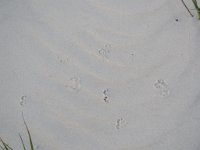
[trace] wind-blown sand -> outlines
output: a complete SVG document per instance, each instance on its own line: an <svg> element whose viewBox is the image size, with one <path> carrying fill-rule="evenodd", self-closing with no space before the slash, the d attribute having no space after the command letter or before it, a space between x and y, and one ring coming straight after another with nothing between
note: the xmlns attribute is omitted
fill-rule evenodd
<svg viewBox="0 0 200 150"><path fill-rule="evenodd" d="M180 0L57 0L0 0L0 7L0 136L17 150L21 148L18 132L22 133L23 137L28 141L21 114L23 112L31 132L34 144L38 150L200 150L200 127L200 22L195 18L190 17ZM192 1L186 1L189 8L193 8Z"/></svg>

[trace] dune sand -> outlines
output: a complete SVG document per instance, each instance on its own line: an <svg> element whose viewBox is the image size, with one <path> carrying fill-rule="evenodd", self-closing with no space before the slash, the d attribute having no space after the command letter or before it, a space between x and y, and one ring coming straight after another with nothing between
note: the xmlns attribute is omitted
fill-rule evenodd
<svg viewBox="0 0 200 150"><path fill-rule="evenodd" d="M196 16L191 18L182 4L180 0L57 0L0 0L0 7L0 130L0 136L16 149L22 149L18 135L20 131L27 143L28 141L21 114L23 112L32 135L36 150L199 150L200 128L200 48L200 23ZM186 1L189 8L194 8L192 1ZM195 14L195 10L190 10Z"/></svg>

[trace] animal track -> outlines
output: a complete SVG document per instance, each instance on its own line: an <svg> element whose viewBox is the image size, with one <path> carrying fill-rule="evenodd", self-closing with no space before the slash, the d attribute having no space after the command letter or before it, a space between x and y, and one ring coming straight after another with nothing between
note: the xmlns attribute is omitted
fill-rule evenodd
<svg viewBox="0 0 200 150"><path fill-rule="evenodd" d="M108 92L109 94L109 89L105 89L103 92L103 94L104 98L103 98L106 103L109 103L109 99Z"/></svg>
<svg viewBox="0 0 200 150"><path fill-rule="evenodd" d="M57 60L58 59L60 63L64 64L69 62L69 59L67 58L57 56Z"/></svg>
<svg viewBox="0 0 200 150"><path fill-rule="evenodd" d="M23 95L25 96L22 96L20 101L20 105L23 107L26 103L27 96Z"/></svg>
<svg viewBox="0 0 200 150"><path fill-rule="evenodd" d="M118 129L118 130L125 127L128 123L126 122L127 121L122 118L118 119L117 120L116 125L116 129Z"/></svg>
<svg viewBox="0 0 200 150"><path fill-rule="evenodd" d="M159 90L160 95L164 97L169 96L170 92L167 84L165 80L161 79L157 80L157 81L154 85L155 88Z"/></svg>
<svg viewBox="0 0 200 150"><path fill-rule="evenodd" d="M105 44L105 48L111 49L112 48L111 44Z"/></svg>
<svg viewBox="0 0 200 150"><path fill-rule="evenodd" d="M111 52L109 50L102 48L100 50L99 48L99 53L102 57L107 58L108 58L108 54Z"/></svg>
<svg viewBox="0 0 200 150"><path fill-rule="evenodd" d="M104 58L108 58L109 56L110 51L111 47L111 45L110 44L106 44L104 47L104 48L99 49L98 51L100 55Z"/></svg>
<svg viewBox="0 0 200 150"><path fill-rule="evenodd" d="M65 86L75 91L79 91L81 88L81 82L80 78L76 77L72 77L68 82L69 83Z"/></svg>

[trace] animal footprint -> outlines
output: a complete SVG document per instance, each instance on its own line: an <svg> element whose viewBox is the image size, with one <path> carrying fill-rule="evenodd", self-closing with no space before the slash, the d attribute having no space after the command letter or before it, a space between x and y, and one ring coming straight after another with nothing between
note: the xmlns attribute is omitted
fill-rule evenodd
<svg viewBox="0 0 200 150"><path fill-rule="evenodd" d="M20 105L23 107L26 103L27 95L26 97L25 95L21 97L20 101Z"/></svg>
<svg viewBox="0 0 200 150"><path fill-rule="evenodd" d="M106 44L104 47L104 48L99 49L98 51L100 55L104 58L108 58L110 53L111 45L110 44Z"/></svg>
<svg viewBox="0 0 200 150"><path fill-rule="evenodd" d="M99 53L102 57L107 58L108 58L108 56L110 52L109 50L102 48L100 50L99 48Z"/></svg>
<svg viewBox="0 0 200 150"><path fill-rule="evenodd" d="M128 123L126 122L127 121L122 118L118 119L117 120L116 125L116 129L118 129L118 130L125 127Z"/></svg>
<svg viewBox="0 0 200 150"><path fill-rule="evenodd" d="M109 99L108 92L109 94L109 89L105 89L103 92L103 98L106 103L109 103Z"/></svg>
<svg viewBox="0 0 200 150"><path fill-rule="evenodd" d="M154 85L155 88L159 90L160 95L164 97L169 96L170 92L167 84L165 80L161 79L157 80L157 81Z"/></svg>
<svg viewBox="0 0 200 150"><path fill-rule="evenodd" d="M58 55L57 59L58 59L60 63L64 64L69 62L69 59L68 58L60 57Z"/></svg>
<svg viewBox="0 0 200 150"><path fill-rule="evenodd" d="M105 46L104 47L108 49L111 49L112 48L111 44L105 44Z"/></svg>
<svg viewBox="0 0 200 150"><path fill-rule="evenodd" d="M67 87L74 91L79 91L81 88L81 82L80 78L76 77L72 77L68 82L69 83L65 86Z"/></svg>

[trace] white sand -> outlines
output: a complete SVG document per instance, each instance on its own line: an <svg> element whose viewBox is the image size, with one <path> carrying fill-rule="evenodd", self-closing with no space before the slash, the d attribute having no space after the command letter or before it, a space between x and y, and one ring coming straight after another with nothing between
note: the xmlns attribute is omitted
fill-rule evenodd
<svg viewBox="0 0 200 150"><path fill-rule="evenodd" d="M54 0L0 0L0 132L0 136L17 150L21 149L18 133L20 132L28 143L27 135L21 115L23 112L32 134L33 141L38 150L200 150L200 144L200 48L200 22L195 18L190 17L180 0ZM189 8L194 8L190 0L185 0ZM192 13L196 13L193 9Z"/></svg>

